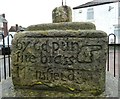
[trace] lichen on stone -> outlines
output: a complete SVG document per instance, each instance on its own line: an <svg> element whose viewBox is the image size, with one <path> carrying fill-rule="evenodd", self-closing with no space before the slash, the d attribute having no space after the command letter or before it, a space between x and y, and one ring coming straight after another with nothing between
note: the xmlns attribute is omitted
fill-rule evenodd
<svg viewBox="0 0 120 99"><path fill-rule="evenodd" d="M72 11L70 7L66 6L59 6L61 7L56 7L52 12L53 23L66 22L72 22Z"/></svg>
<svg viewBox="0 0 120 99"><path fill-rule="evenodd" d="M18 92L20 94L24 96L30 96L61 97L74 97L81 96L86 97L91 96L96 97L101 95L105 90L105 73L107 46L107 35L105 32L101 31L95 30L95 25L91 23L81 22L82 23L76 22L70 22L66 23L61 23L45 24L29 26L27 31L20 33L16 34L12 42L12 54L11 58L12 62L12 78L14 86Z"/></svg>
<svg viewBox="0 0 120 99"><path fill-rule="evenodd" d="M29 31L40 31L55 30L95 30L96 28L94 24L89 22L63 22L61 23L54 23L44 24L40 24L28 26L26 30Z"/></svg>

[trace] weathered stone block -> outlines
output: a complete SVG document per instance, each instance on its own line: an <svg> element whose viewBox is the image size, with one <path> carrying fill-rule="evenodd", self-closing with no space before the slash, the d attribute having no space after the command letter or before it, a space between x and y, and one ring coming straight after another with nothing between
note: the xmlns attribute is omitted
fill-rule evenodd
<svg viewBox="0 0 120 99"><path fill-rule="evenodd" d="M70 7L65 5L65 6L56 7L52 12L52 15L53 23L66 22L72 22L72 11Z"/></svg>
<svg viewBox="0 0 120 99"><path fill-rule="evenodd" d="M107 34L101 31L91 30L48 30L44 31L31 31L20 33L17 34L13 40L12 59L12 77L15 88L20 88L37 89L42 90L43 86L46 87L46 91L50 88L54 89L57 93L53 94L59 96L60 91L57 92L58 89L63 91L72 92L74 92L69 95L73 94L77 94L80 96L97 96L103 93L105 89L105 68L106 64L107 42ZM37 95L41 93L37 91Z"/></svg>

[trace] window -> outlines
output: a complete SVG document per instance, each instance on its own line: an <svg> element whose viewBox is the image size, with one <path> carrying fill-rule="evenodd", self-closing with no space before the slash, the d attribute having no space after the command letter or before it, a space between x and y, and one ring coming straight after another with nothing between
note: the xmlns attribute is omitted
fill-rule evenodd
<svg viewBox="0 0 120 99"><path fill-rule="evenodd" d="M120 16L120 6L118 10L119 18Z"/></svg>
<svg viewBox="0 0 120 99"><path fill-rule="evenodd" d="M89 20L94 19L94 9L93 8L89 8L87 11L87 19Z"/></svg>

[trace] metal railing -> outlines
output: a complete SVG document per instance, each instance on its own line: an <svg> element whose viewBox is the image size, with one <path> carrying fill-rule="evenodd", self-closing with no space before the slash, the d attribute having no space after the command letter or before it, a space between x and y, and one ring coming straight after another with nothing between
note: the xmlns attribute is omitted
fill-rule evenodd
<svg viewBox="0 0 120 99"><path fill-rule="evenodd" d="M10 62L10 54L11 54L11 49L10 49L10 45L9 45L9 36L11 36L13 38L13 36L11 34L8 34L8 38L7 38L7 46L5 45L5 39L4 38L6 37L3 35L3 33L0 33L1 36L2 36L2 41L3 41L1 52L2 51L3 59L4 62L3 62L3 65L1 66L1 70L2 70L2 68L3 68L4 71L3 75L4 74L4 79L6 79L7 78L7 73L6 70L7 70L6 61L7 58L6 55L8 55L8 61L7 62L8 62L8 72L9 72L9 75L8 75L9 77L11 76L11 70L10 69L11 66L10 65L11 62ZM1 81L1 78L0 81ZM3 67L2 67L3 66ZM0 75L1 76L1 75ZM1 77L2 78L2 77Z"/></svg>
<svg viewBox="0 0 120 99"><path fill-rule="evenodd" d="M4 55L4 79L6 79L6 63L5 52ZM2 35L3 45L3 51L5 48L5 44L4 37L3 33L0 33L1 37Z"/></svg>
<svg viewBox="0 0 120 99"><path fill-rule="evenodd" d="M4 65L3 63L4 69L4 79L6 79L6 52L5 48L6 50L5 42L4 38L5 38L3 34L1 32L0 34L2 37L3 43L2 54L4 58L3 57L4 61ZM113 62L114 66L114 78L116 75L116 71L115 73L116 66L115 68L115 63L116 57L115 59L116 53L116 45L115 47L116 43L116 38L115 34L112 33L108 35L108 40L109 42L109 38L112 34L114 37L114 41L112 45L114 46L114 54L113 52L114 56L113 60L114 58L114 64ZM13 39L13 36L10 34L8 34L8 43L7 41L8 44L7 49L8 47L7 51L8 59L8 64L9 78L11 75L11 73L10 66L11 68L10 63L10 52L11 54L9 42L9 37L10 35ZM109 67L110 64L109 63L109 53L110 47L109 49L110 45L109 47L110 44L108 44L108 58L107 67L107 71L111 70L110 69L110 65Z"/></svg>
<svg viewBox="0 0 120 99"><path fill-rule="evenodd" d="M115 64L116 58L116 35L112 33L108 35L108 43L109 41L110 36L114 36L114 41L112 45L113 45L114 49L112 50L114 51L113 55L114 59L113 57L114 61L113 63L114 69L114 78L116 75L116 70L115 72L116 68ZM109 54L110 46L111 44L108 44L108 58L107 67L107 71L111 70L110 69L109 66L110 68L109 59Z"/></svg>

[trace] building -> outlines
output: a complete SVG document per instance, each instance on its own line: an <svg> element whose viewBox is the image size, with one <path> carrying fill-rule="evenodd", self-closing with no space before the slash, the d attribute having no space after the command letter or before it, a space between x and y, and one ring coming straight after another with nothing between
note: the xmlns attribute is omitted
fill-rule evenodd
<svg viewBox="0 0 120 99"><path fill-rule="evenodd" d="M93 1L85 3L85 4L80 5L73 8L74 14L74 19L72 20L76 21L91 22L95 24L96 25L96 29L98 30L102 30L106 32L107 34L114 33L116 36L116 43L120 43L120 0L93 0ZM110 42L108 43L113 43L114 39L113 40L113 36L110 36L110 40L109 40Z"/></svg>
<svg viewBox="0 0 120 99"><path fill-rule="evenodd" d="M0 33L3 33L5 37L8 35L8 27L7 20L5 18L5 14L1 14L0 17ZM2 38L0 35L0 40Z"/></svg>
<svg viewBox="0 0 120 99"><path fill-rule="evenodd" d="M21 32L25 30L25 28L21 26L18 26L18 24L14 25L16 26L11 26L9 30L9 32L20 32L21 30Z"/></svg>

